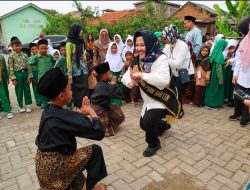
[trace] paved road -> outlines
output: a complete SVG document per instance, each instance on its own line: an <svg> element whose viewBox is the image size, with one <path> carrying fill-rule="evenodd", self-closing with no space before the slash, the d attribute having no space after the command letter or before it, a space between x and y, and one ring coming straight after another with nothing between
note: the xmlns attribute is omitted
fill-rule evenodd
<svg viewBox="0 0 250 190"><path fill-rule="evenodd" d="M161 137L162 149L158 151L157 155L151 158L143 158L142 153L146 146L143 132L138 125L141 105L137 105L135 108L128 104L122 107L127 119L122 125L116 136L107 138L97 143L103 148L109 176L103 180L109 185L108 190L133 190L146 189L154 190L163 189L182 190L185 188L177 188L178 184L172 184L177 183L187 184L187 190L201 189L216 190L242 190L245 184L250 178L250 126L244 129L239 127L239 122L232 122L227 120L228 116L232 113L232 109L226 107L220 110L207 110L203 108L198 108L191 105L185 105L185 116L170 130ZM34 158L36 151L35 138L37 134L40 117L42 111L33 107L33 113L16 113L13 120L7 120L4 115L0 122L0 190L22 190L27 189L34 190L39 188L36 176L34 164ZM10 93L13 107L15 112L17 112L16 104L16 99L14 95L14 88L10 84ZM94 142L78 138L78 148L92 143ZM171 184L175 188L169 188L165 185ZM171 181L171 175L177 182Z"/></svg>
<svg viewBox="0 0 250 190"><path fill-rule="evenodd" d="M104 180L109 186L109 190L117 189L122 190L126 190L133 189L137 190L142 189L152 182L159 182L168 176L182 173L188 176L196 184L212 190L233 190L242 189L245 183L250 177L250 127L244 129L239 127L238 122L231 122L227 120L227 116L231 113L231 109L227 108L215 111L202 108L197 108L191 105L185 106L186 114L184 118L178 122L178 126L174 126L171 130L165 133L161 138L162 148L153 158L143 158L142 153L146 146L144 139L144 134L139 127L138 123L141 106L133 107L129 104L122 107L126 116L126 120L122 125L116 136L104 139L103 141L96 143L101 145L105 154L105 158L108 169L109 176ZM0 190L29 189L38 189L38 185L34 165L34 156L36 151L36 147L34 143L37 132L41 110L34 110L32 113L16 114L14 119L10 120L3 118L0 121ZM78 138L78 148L94 142Z"/></svg>

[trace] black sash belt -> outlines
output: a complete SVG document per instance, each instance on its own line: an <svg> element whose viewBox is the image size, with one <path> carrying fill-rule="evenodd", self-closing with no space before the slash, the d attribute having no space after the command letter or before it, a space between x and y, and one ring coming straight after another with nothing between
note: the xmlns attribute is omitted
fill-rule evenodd
<svg viewBox="0 0 250 190"><path fill-rule="evenodd" d="M168 87L167 87L162 90L161 90L156 87L152 85L147 83L146 81L142 80L142 81L138 83L139 87L145 92L145 94L163 104L169 113L171 117L177 118L180 111L180 104L178 100L176 90L173 90ZM132 68L135 65L137 65L140 72L143 72L142 66L137 56L133 61L131 65Z"/></svg>

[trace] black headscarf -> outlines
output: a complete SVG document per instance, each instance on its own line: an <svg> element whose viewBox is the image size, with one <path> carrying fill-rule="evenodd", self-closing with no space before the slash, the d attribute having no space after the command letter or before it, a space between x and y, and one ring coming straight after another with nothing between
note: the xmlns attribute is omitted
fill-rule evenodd
<svg viewBox="0 0 250 190"><path fill-rule="evenodd" d="M237 27L239 31L240 32L245 35L247 35L247 34L249 30L250 17L249 16L247 17L240 22L240 23Z"/></svg>
<svg viewBox="0 0 250 190"><path fill-rule="evenodd" d="M136 32L134 36L134 44L135 46L136 39L137 37L142 36L146 47L146 51L145 58L141 60L146 63L150 62L151 63L155 61L159 56L163 54L162 49L161 51L160 45L156 37L152 31L146 30L141 30L143 31Z"/></svg>
<svg viewBox="0 0 250 190"><path fill-rule="evenodd" d="M77 24L72 24L70 27L69 31L68 36L67 42L70 42L76 45L76 61L77 67L80 67L80 59L83 55L83 50L84 42L83 38L79 36L80 31L83 29L81 25Z"/></svg>

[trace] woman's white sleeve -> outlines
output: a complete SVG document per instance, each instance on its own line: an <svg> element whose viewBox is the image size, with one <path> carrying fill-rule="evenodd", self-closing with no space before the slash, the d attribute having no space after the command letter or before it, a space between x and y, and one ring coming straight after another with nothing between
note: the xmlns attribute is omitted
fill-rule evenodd
<svg viewBox="0 0 250 190"><path fill-rule="evenodd" d="M121 81L125 86L129 88L133 88L134 86L131 79L130 74L130 70L129 68L123 76L121 80Z"/></svg>
<svg viewBox="0 0 250 190"><path fill-rule="evenodd" d="M235 56L235 64L234 71L233 75L236 76L240 75L239 74L239 73L241 66L240 54L239 50L237 50Z"/></svg>

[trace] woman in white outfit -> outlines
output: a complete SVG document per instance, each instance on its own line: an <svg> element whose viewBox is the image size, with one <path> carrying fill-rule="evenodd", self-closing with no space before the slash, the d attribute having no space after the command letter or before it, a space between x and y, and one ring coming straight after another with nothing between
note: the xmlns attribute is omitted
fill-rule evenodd
<svg viewBox="0 0 250 190"><path fill-rule="evenodd" d="M183 84L180 79L178 72L181 69L187 69L188 71L189 76L194 74L194 69L192 61L190 52L187 43L182 40L179 32L176 26L175 25L171 25L169 26L164 28L162 37L166 43L165 47L163 50L164 54L165 53L169 59L169 63L173 77L174 84L173 85L177 88L178 92L178 97L180 104L181 102L182 96L185 89L189 83L187 83ZM179 115L179 118L183 117L184 113L184 111L181 103L181 111Z"/></svg>
<svg viewBox="0 0 250 190"><path fill-rule="evenodd" d="M171 126L161 119L168 115L175 117L177 117L178 111L178 101L173 91L166 90L170 82L170 77L168 61L167 56L161 51L160 46L153 32L146 30L142 30L144 31L136 32L134 36L135 48L139 55L132 61L131 66L123 76L122 81L127 88L133 88L137 83L139 86L142 98L144 102L142 109L140 121L140 127L145 131L146 135L146 142L148 143L148 147L146 149L143 153L144 156L147 157L153 156L161 147L160 142L158 136L162 134L166 130L170 128Z"/></svg>

